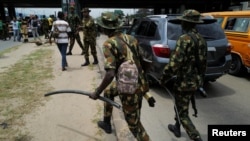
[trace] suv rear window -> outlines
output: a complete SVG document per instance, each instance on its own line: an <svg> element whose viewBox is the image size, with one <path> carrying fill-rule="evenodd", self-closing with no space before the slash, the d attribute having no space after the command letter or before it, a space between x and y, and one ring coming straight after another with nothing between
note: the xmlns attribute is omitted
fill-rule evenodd
<svg viewBox="0 0 250 141"><path fill-rule="evenodd" d="M221 27L216 21L217 20L204 20L205 22L201 24L197 24L196 27L196 28L200 34L204 37L204 39L208 41L211 40L215 40L224 39L225 37L224 31L223 31ZM179 36L183 34L182 31L180 22L176 22L176 20L169 20L167 27L168 27L167 35L168 39L172 40L176 40L180 37Z"/></svg>
<svg viewBox="0 0 250 141"><path fill-rule="evenodd" d="M133 24L135 25L131 28L130 32L133 32L130 34L134 35L137 35L149 37L154 37L156 33L157 29L157 25L154 21L148 20L144 21L143 21L139 24Z"/></svg>

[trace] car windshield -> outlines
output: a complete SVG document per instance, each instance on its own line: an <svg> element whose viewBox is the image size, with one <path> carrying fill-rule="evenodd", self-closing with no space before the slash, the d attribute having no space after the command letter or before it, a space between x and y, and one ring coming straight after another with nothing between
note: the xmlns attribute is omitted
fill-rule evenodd
<svg viewBox="0 0 250 141"><path fill-rule="evenodd" d="M219 24L216 22L211 21L207 20L207 22L205 19L205 22L201 24L198 24L197 23L196 28L201 35L202 35L205 40L217 40L225 38L225 36L224 32ZM183 34L182 31L180 22L176 22L176 20L169 20L167 27L168 27L167 33L167 37L171 40L176 40L180 37L179 36Z"/></svg>

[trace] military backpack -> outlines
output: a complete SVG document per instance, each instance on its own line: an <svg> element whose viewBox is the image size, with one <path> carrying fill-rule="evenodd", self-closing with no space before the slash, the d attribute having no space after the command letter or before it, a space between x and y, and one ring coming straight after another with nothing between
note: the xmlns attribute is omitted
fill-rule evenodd
<svg viewBox="0 0 250 141"><path fill-rule="evenodd" d="M120 65L117 72L117 87L118 93L123 94L135 94L135 93L139 86L138 84L139 76L139 72L137 66L134 61L133 58L133 53L131 47L124 41L127 45L129 47L125 48L127 49L127 56L125 60ZM121 39L122 41L124 40L122 39Z"/></svg>

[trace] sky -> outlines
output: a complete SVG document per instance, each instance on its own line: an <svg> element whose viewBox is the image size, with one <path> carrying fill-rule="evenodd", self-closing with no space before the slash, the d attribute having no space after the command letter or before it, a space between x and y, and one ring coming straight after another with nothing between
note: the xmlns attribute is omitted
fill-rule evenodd
<svg viewBox="0 0 250 141"><path fill-rule="evenodd" d="M46 15L48 17L49 15L53 15L57 13L57 12L63 10L60 8L16 8L16 12L17 14L22 13L25 15L35 14L36 15ZM92 17L96 18L100 16L102 12L109 11L119 10L123 10L124 14L127 15L127 14L130 15L135 13L136 11L136 9L117 9L113 8L115 9L99 8L90 8L91 11L90 14Z"/></svg>

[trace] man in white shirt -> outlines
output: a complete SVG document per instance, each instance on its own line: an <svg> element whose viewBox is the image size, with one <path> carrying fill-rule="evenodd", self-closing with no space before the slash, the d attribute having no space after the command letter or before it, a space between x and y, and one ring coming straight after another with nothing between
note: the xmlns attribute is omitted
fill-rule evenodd
<svg viewBox="0 0 250 141"><path fill-rule="evenodd" d="M13 32L13 36L14 40L12 41L16 41L16 39L19 39L19 34L20 30L19 23L14 16L13 21L11 21Z"/></svg>

